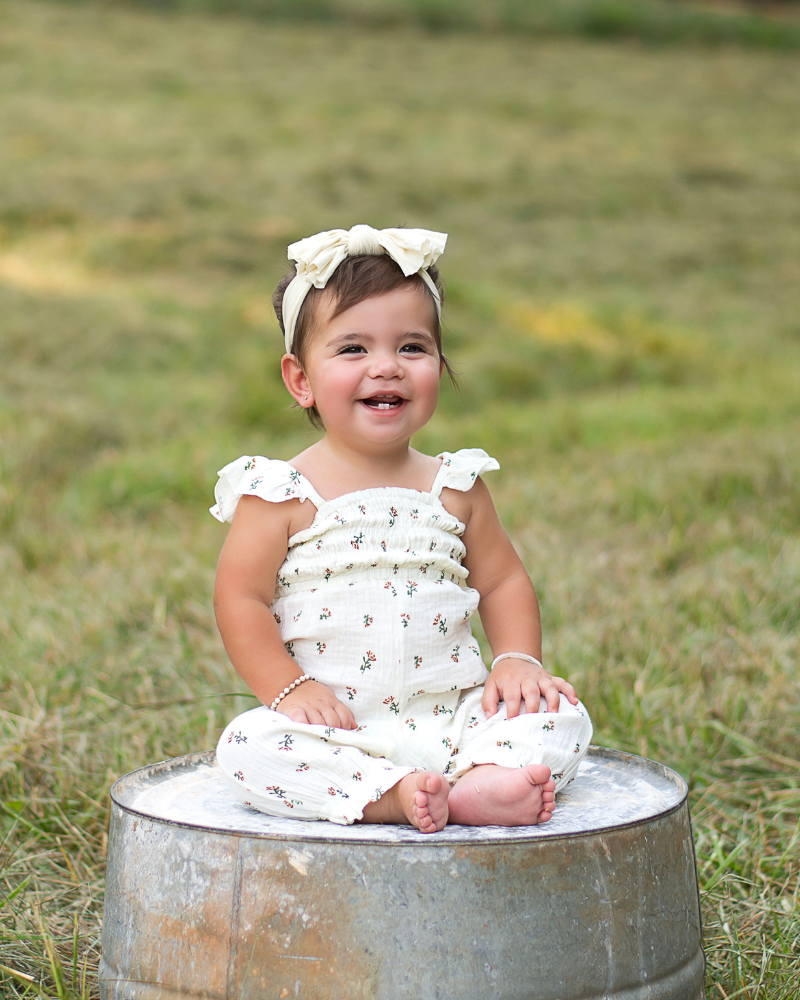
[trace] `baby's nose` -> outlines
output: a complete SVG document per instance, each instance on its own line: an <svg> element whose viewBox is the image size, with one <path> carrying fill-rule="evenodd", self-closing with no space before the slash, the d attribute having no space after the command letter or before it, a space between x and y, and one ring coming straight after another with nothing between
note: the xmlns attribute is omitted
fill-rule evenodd
<svg viewBox="0 0 800 1000"><path fill-rule="evenodd" d="M393 377L404 378L404 372L402 366L394 355L390 356L375 357L371 369L371 376L386 378Z"/></svg>

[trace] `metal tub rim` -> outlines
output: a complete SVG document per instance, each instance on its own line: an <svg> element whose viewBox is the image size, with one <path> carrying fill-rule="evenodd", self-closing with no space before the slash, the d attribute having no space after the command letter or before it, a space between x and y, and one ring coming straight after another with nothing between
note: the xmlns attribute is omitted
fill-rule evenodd
<svg viewBox="0 0 800 1000"><path fill-rule="evenodd" d="M206 750L178 756L138 768L119 777L111 784L110 795L113 804L121 810L150 822L226 836L281 841L292 839L304 842L319 842L330 843L339 839L330 835L330 824L320 821L320 833L307 831L308 824L292 838L289 830L282 832L239 830L156 816L135 808L122 800L123 783L132 784L138 776L142 778L169 773L175 768L206 764L213 766L216 758L215 750ZM583 830L548 833L541 831L536 834L526 832L531 827L503 828L503 837L486 834L482 843L538 843L592 836L639 827L669 816L684 807L687 803L689 789L686 780L677 772L661 763L639 755L591 744L587 757L613 760L622 763L633 762L670 780L680 792L679 799L667 808L636 820ZM446 840L441 839L441 834L423 834L403 827L404 832L417 835L413 838L420 846L443 847L458 844L474 844L474 834L465 833L461 838L454 830L462 828L455 823L445 828L448 832ZM345 842L367 845L392 846L396 842L374 835L370 836L371 824L357 824L362 834ZM463 827L464 831L473 831L475 827ZM375 829L385 829L388 825L378 825Z"/></svg>

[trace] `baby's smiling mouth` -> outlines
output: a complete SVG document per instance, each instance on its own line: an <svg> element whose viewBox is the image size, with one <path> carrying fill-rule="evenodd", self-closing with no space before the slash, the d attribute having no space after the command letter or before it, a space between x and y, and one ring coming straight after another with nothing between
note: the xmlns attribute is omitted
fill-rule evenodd
<svg viewBox="0 0 800 1000"><path fill-rule="evenodd" d="M372 409L385 410L395 409L402 405L404 399L398 395L390 394L382 394L371 397L362 399L362 403Z"/></svg>

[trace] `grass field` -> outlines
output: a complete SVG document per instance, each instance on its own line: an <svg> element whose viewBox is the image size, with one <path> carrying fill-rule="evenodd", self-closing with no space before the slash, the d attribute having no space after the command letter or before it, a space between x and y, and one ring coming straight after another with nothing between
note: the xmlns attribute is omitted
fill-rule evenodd
<svg viewBox="0 0 800 1000"><path fill-rule="evenodd" d="M573 679L595 720L595 742L660 758L689 779L702 893L709 999L789 1000L800 995L800 750L798 660L800 609L800 159L797 129L800 64L793 54L757 48L645 48L631 42L424 32L420 29L301 24L7 0L0 8L0 520L0 955L2 996L95 997L110 781L144 763L213 745L225 719L253 704L225 659L209 608L214 564L225 531L207 514L217 468L245 451L288 458L314 438L287 403L276 372L281 343L269 307L289 241L319 230L356 223L421 225L451 233L443 268L449 289L446 348L462 377L417 445L429 450L482 446L502 462L490 485L542 598L547 663Z"/></svg>

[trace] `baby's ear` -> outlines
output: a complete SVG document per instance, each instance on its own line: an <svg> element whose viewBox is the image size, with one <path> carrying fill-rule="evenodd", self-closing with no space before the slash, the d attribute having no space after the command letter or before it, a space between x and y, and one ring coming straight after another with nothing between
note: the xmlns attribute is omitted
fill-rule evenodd
<svg viewBox="0 0 800 1000"><path fill-rule="evenodd" d="M300 406L307 409L314 405L314 396L307 377L297 357L292 354L285 354L281 361L281 371L284 384L291 395Z"/></svg>

